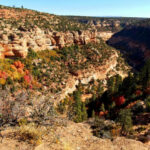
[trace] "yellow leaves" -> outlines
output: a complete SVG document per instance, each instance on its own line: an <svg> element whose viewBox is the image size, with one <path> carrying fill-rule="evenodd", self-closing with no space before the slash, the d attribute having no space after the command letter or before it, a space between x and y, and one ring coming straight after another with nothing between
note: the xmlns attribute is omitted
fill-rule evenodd
<svg viewBox="0 0 150 150"><path fill-rule="evenodd" d="M1 85L5 85L6 83L6 79L2 78L0 78L0 83Z"/></svg>
<svg viewBox="0 0 150 150"><path fill-rule="evenodd" d="M20 80L22 78L22 74L16 71L14 73L13 71L12 77L13 75L13 79L18 80Z"/></svg>
<svg viewBox="0 0 150 150"><path fill-rule="evenodd" d="M6 71L4 70L10 70L10 68L11 60L5 59L1 60L0 61L0 70Z"/></svg>
<svg viewBox="0 0 150 150"><path fill-rule="evenodd" d="M47 62L49 62L51 57L59 57L59 54L54 50L46 50L38 52L38 56Z"/></svg>

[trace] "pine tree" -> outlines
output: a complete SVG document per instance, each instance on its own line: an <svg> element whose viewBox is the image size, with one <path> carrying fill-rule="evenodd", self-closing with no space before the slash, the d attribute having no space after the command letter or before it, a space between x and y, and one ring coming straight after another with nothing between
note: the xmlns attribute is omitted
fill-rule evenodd
<svg viewBox="0 0 150 150"><path fill-rule="evenodd" d="M102 83L99 83L97 90L98 97L102 97L101 96L104 92L104 87L103 89Z"/></svg>
<svg viewBox="0 0 150 150"><path fill-rule="evenodd" d="M88 118L87 111L85 105L85 103L82 103L82 121L88 120L86 119Z"/></svg>
<svg viewBox="0 0 150 150"><path fill-rule="evenodd" d="M105 106L103 102L100 108L101 109L99 110L104 112L105 110Z"/></svg>
<svg viewBox="0 0 150 150"><path fill-rule="evenodd" d="M121 132L122 135L124 135L128 134L133 124L132 123L132 114L130 109L122 109L119 114L117 120L119 122L122 127Z"/></svg>
<svg viewBox="0 0 150 150"><path fill-rule="evenodd" d="M80 91L76 91L74 94L75 106L74 105L75 116L74 121L77 122L82 122L82 108L81 95Z"/></svg>
<svg viewBox="0 0 150 150"><path fill-rule="evenodd" d="M95 116L95 112L96 111L92 110L92 118L93 118L97 117Z"/></svg>

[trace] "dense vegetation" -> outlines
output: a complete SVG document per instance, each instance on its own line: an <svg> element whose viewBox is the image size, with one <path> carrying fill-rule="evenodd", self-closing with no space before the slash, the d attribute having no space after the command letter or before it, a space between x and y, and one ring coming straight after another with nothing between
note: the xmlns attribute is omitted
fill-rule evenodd
<svg viewBox="0 0 150 150"><path fill-rule="evenodd" d="M80 122L85 121L87 117L90 118L95 118L95 122L92 125L94 134L99 137L106 138L112 138L119 135L129 136L133 138L137 138L136 135L138 131L132 129L132 126L138 124L142 125L144 124L146 125L150 122L147 118L147 114L149 114L150 110L150 70L150 64L148 61L147 63L140 72L134 73L129 73L129 76L123 79L118 75L112 77L108 79L107 84L107 90L104 90L104 81L91 81L89 85L80 84L77 88L78 90L72 95L60 103L58 108L61 109L61 113L63 113L67 110L68 112L69 110L68 117L76 122ZM84 101L82 97L85 95L89 95L91 96ZM138 119L141 115L143 118L143 122L140 123L140 120ZM111 120L113 121L107 124L106 120ZM86 111L82 109L83 106L86 107ZM145 129L143 128L142 132Z"/></svg>

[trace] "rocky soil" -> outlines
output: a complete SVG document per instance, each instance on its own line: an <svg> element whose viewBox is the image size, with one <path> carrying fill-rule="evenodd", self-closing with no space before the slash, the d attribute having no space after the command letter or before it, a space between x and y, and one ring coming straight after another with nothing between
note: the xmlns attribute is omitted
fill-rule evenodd
<svg viewBox="0 0 150 150"><path fill-rule="evenodd" d="M136 141L131 139L127 139L122 137L118 137L111 141L107 139L101 139L93 136L89 125L85 123L79 123L77 124L66 120L64 121L63 119L63 122L57 119L56 120L58 121L53 121L58 124L56 128L56 124L54 129L53 125L49 127L48 126L44 127L44 126L41 128L46 128L46 132L47 132L42 138L42 142L40 145L36 146L25 141L20 140L20 138L17 133L17 128L15 129L9 128L3 131L2 130L3 139L1 144L0 142L0 146L1 150L53 150L103 150L137 150L135 149L144 150L150 150L150 146L148 144L144 144L138 141Z"/></svg>

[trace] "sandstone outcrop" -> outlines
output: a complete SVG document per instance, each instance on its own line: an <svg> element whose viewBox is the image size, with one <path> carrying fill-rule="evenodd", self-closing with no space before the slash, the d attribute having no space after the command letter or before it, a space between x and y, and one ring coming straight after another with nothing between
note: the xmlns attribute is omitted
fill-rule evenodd
<svg viewBox="0 0 150 150"><path fill-rule="evenodd" d="M4 34L2 31L0 34L0 38L1 48L0 52L1 58L6 57L26 57L28 53L28 49L30 48L34 50L35 51L39 51L47 49L50 50L60 48L62 48L66 46L70 46L75 44L79 45L83 45L92 42L90 43L95 43L99 41L98 37L99 38L101 38L106 41L107 40L114 34L110 32L106 32L88 31L89 30L84 31L80 31L56 32L49 32L51 31L46 32L43 30L37 27L35 27L34 30L29 31L9 30L8 30L7 34ZM13 35L12 33L13 31Z"/></svg>

